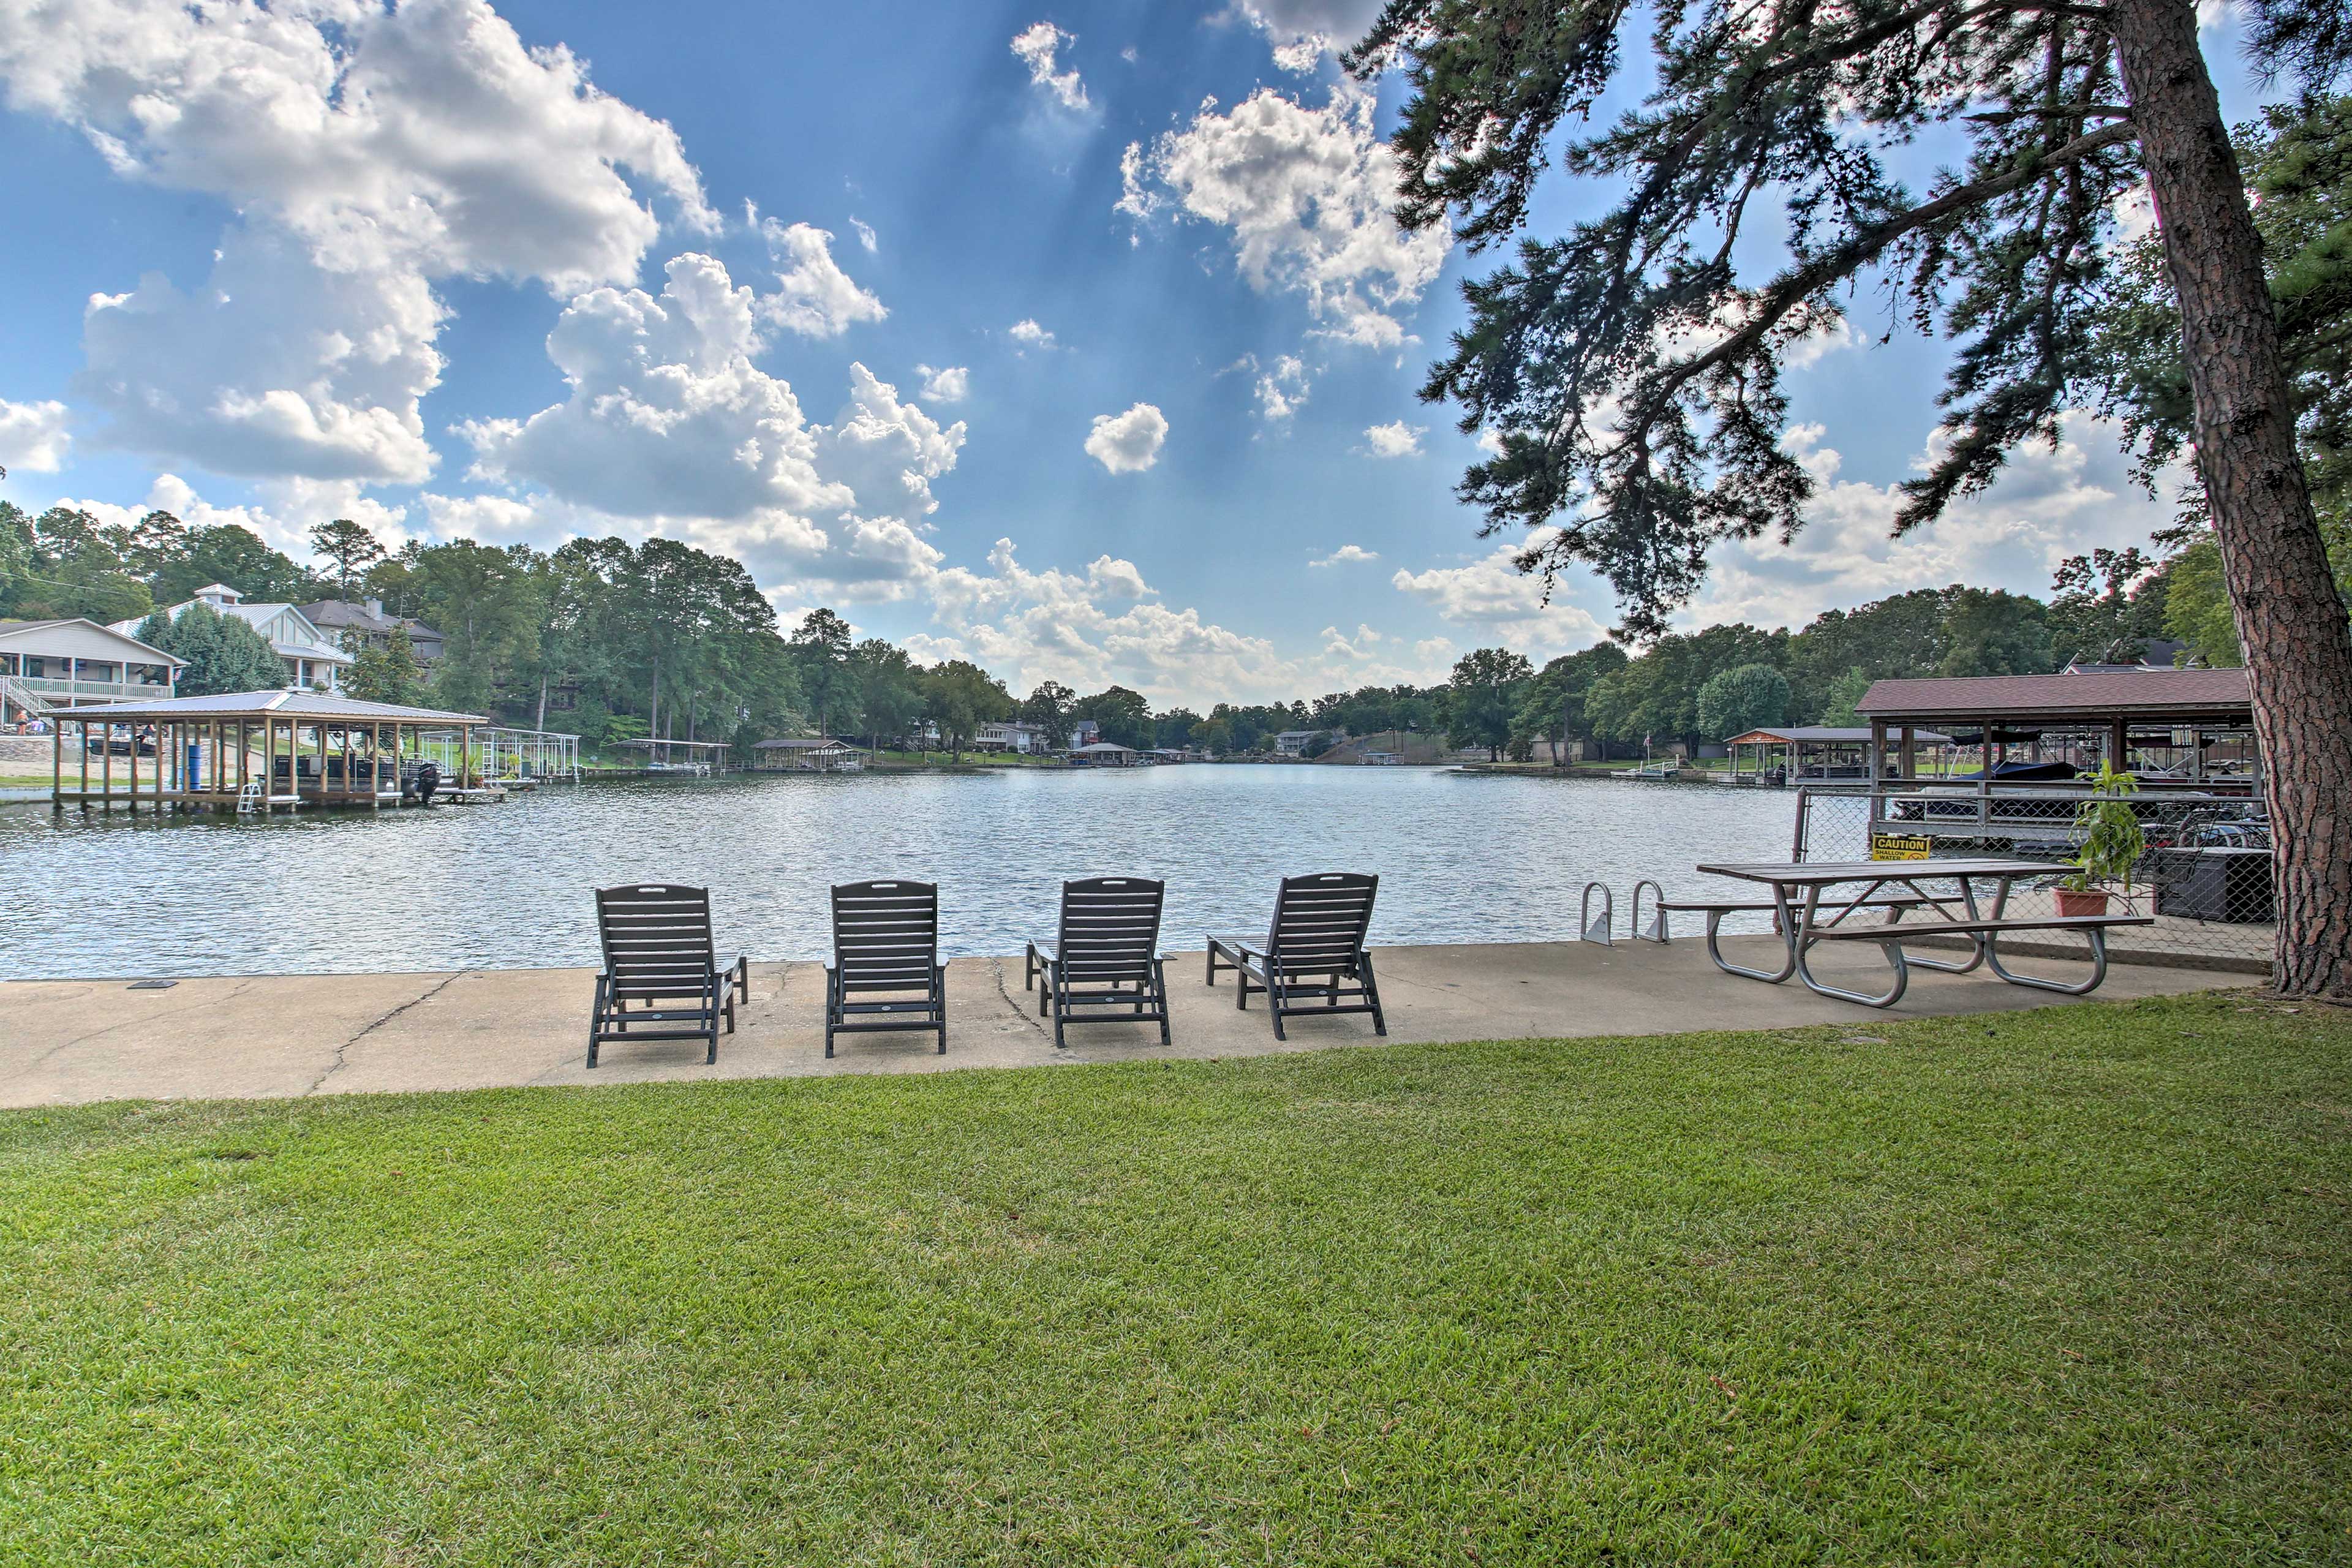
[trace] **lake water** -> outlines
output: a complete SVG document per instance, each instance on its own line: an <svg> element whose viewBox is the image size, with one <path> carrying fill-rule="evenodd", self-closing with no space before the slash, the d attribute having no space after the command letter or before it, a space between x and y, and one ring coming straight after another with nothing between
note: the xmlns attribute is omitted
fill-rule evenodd
<svg viewBox="0 0 2352 1568"><path fill-rule="evenodd" d="M817 960L828 952L826 889L833 882L903 876L941 885L943 944L952 955L1017 953L1028 937L1052 935L1062 879L1128 872L1170 884L1163 946L1196 951L1206 930L1263 930L1279 876L1335 869L1379 873L1375 942L1438 943L1573 938L1583 883L1603 879L1616 891L1621 937L1633 880L1655 876L1674 896L1698 890L1697 860L1788 857L1794 792L1471 774L1424 768L1194 765L1132 770L656 780L547 787L496 805L274 816L53 814L47 805L0 806L0 978L328 973L593 964L599 959L590 889L634 880L709 885L722 947L762 960Z"/></svg>

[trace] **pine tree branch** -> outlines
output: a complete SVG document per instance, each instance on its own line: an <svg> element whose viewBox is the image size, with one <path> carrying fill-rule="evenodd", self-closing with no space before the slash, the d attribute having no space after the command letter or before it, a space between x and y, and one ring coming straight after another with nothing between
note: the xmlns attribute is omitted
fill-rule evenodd
<svg viewBox="0 0 2352 1568"><path fill-rule="evenodd" d="M2008 173L1958 187L1859 234L1811 262L1765 286L1761 306L1747 323L1712 349L1664 371L1643 399L1645 415L1671 401L1691 380L1749 353L1788 313L1820 289L1874 260L1896 241L1970 208L2021 189L2054 170L2079 163L2102 150L2134 139L2135 127L2118 121L2046 152L2036 152ZM1648 417L1630 421L1637 429L1648 425ZM1622 442L1610 452L1623 451Z"/></svg>

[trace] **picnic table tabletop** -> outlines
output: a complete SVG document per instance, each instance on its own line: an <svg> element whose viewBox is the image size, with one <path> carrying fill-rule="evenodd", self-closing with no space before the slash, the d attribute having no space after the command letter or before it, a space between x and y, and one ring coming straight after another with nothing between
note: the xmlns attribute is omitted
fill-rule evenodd
<svg viewBox="0 0 2352 1568"><path fill-rule="evenodd" d="M2047 863L2012 858L1953 858L1930 860L1701 864L1696 868L1702 873L1788 887L1829 886L1854 882L1936 878L2014 878L2054 873L2059 868Z"/></svg>

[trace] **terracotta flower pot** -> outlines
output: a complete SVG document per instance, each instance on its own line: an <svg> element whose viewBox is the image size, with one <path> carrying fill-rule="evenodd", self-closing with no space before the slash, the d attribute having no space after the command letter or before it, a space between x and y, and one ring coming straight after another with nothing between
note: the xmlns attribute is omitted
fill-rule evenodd
<svg viewBox="0 0 2352 1568"><path fill-rule="evenodd" d="M2060 917L2103 916L2106 913L2110 895L2105 889L2074 889L2061 888L2056 890L2057 910Z"/></svg>

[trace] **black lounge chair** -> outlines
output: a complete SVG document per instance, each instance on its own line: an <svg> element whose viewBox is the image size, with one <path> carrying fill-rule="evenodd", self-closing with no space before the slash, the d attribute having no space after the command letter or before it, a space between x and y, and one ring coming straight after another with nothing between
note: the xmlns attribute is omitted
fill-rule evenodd
<svg viewBox="0 0 2352 1568"><path fill-rule="evenodd" d="M1157 950L1164 898L1164 883L1138 878L1106 877L1066 881L1064 886L1057 937L1052 943L1029 942L1024 961L1024 987L1040 990L1040 1017L1052 1015L1056 1049L1063 1047L1066 1024L1158 1022L1162 1046L1171 1042L1163 962Z"/></svg>
<svg viewBox="0 0 2352 1568"><path fill-rule="evenodd" d="M1240 983L1237 1008L1244 1009L1253 989L1267 994L1276 1039L1286 1039L1285 1016L1370 1012L1379 1036L1387 1034L1371 959L1365 944L1379 879L1370 874L1328 873L1283 879L1268 935L1263 942L1228 936L1209 938L1206 979L1213 987L1220 968L1234 970Z"/></svg>
<svg viewBox="0 0 2352 1568"><path fill-rule="evenodd" d="M715 1062L720 1023L732 1034L738 996L748 1000L748 959L740 956L726 972L717 966L707 888L650 884L597 889L596 897L604 968L596 980L587 1067L597 1067L600 1045L614 1040L709 1039L708 1062Z"/></svg>
<svg viewBox="0 0 2352 1568"><path fill-rule="evenodd" d="M938 900L936 885L900 880L878 880L834 886L832 894L835 963L826 972L825 1056L835 1055L835 1036L840 1032L937 1031L939 1054L946 1050L945 967L938 963ZM886 999L859 1001L857 995L889 993Z"/></svg>

